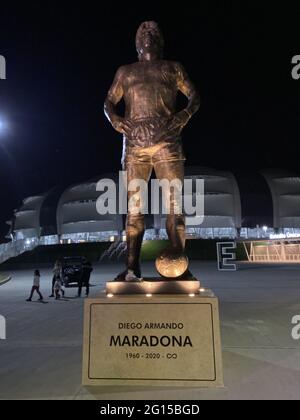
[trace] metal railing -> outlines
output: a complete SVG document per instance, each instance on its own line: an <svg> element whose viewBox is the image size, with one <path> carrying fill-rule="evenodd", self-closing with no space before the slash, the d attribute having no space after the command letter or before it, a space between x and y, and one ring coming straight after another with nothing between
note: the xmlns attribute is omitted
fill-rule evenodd
<svg viewBox="0 0 300 420"><path fill-rule="evenodd" d="M120 237L117 241L112 243L109 248L104 251L101 256L99 260L100 261L104 261L102 260L107 259L111 260L114 256L118 259L122 256L123 256L127 249L127 242L122 240Z"/></svg>
<svg viewBox="0 0 300 420"><path fill-rule="evenodd" d="M264 245L257 243L250 243L250 250L248 254L248 260L254 262L270 262L293 263L300 263L300 243L286 243L282 242L284 243L276 244L269 243Z"/></svg>

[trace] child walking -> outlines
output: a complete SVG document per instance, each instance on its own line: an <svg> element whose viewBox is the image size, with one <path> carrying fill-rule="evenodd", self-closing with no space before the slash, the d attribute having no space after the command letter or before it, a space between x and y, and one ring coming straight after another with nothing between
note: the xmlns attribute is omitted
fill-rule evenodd
<svg viewBox="0 0 300 420"><path fill-rule="evenodd" d="M40 289L40 274L39 270L35 270L34 274L33 285L31 291L30 297L26 300L30 302L32 299L34 292L36 291L39 296L39 300L42 301L43 299L43 297L39 289Z"/></svg>
<svg viewBox="0 0 300 420"><path fill-rule="evenodd" d="M64 297L64 291L62 287L63 286L62 284L61 277L57 277L55 282L54 287L55 299L57 300L61 298L60 291Z"/></svg>

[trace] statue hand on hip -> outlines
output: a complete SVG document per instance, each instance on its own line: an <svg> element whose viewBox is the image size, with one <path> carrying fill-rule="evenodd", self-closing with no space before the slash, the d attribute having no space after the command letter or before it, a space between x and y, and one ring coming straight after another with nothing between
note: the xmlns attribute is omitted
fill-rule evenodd
<svg viewBox="0 0 300 420"><path fill-rule="evenodd" d="M171 132L175 130L180 134L182 130L187 124L190 118L190 117L189 113L185 110L183 110L173 115L169 118L168 129Z"/></svg>
<svg viewBox="0 0 300 420"><path fill-rule="evenodd" d="M112 124L115 130L122 134L126 134L124 135L129 136L132 131L134 127L133 123L128 119L120 117L115 117L113 121L112 120Z"/></svg>

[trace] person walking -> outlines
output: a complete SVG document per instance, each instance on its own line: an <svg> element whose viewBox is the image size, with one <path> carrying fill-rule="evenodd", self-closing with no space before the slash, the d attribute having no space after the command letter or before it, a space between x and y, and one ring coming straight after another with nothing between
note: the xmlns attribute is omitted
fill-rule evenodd
<svg viewBox="0 0 300 420"><path fill-rule="evenodd" d="M78 292L77 297L81 297L82 290L82 286L86 288L86 298L89 294L89 282L91 273L93 270L93 269L90 262L87 260L85 260L82 266L82 273L81 278L79 282Z"/></svg>
<svg viewBox="0 0 300 420"><path fill-rule="evenodd" d="M39 301L43 301L43 297L40 291L40 274L39 270L35 270L34 274L33 285L31 291L30 296L27 300L28 302L32 301L32 298L35 291L39 296Z"/></svg>
<svg viewBox="0 0 300 420"><path fill-rule="evenodd" d="M54 297L54 289L55 283L57 279L57 278L61 276L62 266L62 265L59 259L55 263L53 270L52 287L52 292L50 296L48 297Z"/></svg>

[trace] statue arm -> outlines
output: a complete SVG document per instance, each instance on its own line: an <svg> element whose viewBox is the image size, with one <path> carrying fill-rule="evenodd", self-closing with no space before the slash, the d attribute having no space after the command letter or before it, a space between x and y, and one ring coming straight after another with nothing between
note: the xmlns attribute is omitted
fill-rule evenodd
<svg viewBox="0 0 300 420"><path fill-rule="evenodd" d="M116 105L120 102L124 95L123 88L123 84L124 70L122 66L117 72L114 79L113 83L107 95L104 105L104 112L106 116L116 131L126 135L131 128L131 122L118 115L116 109Z"/></svg>
<svg viewBox="0 0 300 420"><path fill-rule="evenodd" d="M176 116L182 119L183 125L184 127L189 120L198 110L200 106L200 96L196 89L194 85L189 78L185 70L181 64L177 63L176 64L177 86L179 91L183 93L187 97L188 101L187 107L183 110L176 114Z"/></svg>

